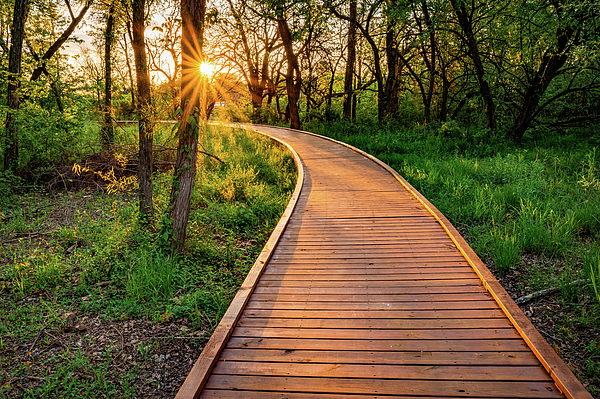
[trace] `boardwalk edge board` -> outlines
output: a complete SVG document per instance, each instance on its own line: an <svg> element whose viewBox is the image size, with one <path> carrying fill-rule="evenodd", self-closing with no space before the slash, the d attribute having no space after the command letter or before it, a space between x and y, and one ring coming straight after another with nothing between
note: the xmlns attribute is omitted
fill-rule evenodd
<svg viewBox="0 0 600 399"><path fill-rule="evenodd" d="M318 137L346 147L368 158L385 169L425 207L440 224L479 277L485 288L499 305L526 343L554 381L557 387L567 398L580 399L592 399L591 395L583 386L576 377L533 325L487 267L450 222L439 210L394 169L380 160L362 150L343 142L324 136L309 132L285 128L277 128L279 129ZM254 129L267 128L274 128L269 126L255 125Z"/></svg>
<svg viewBox="0 0 600 399"><path fill-rule="evenodd" d="M229 338L249 299L288 223L298 200L304 183L304 168L302 160L298 154L290 145L283 141L262 132L257 132L286 147L293 156L298 172L296 187L282 216L247 276L220 322L176 395L176 399L186 399L197 398L200 394L225 345ZM234 127L251 128L236 125Z"/></svg>

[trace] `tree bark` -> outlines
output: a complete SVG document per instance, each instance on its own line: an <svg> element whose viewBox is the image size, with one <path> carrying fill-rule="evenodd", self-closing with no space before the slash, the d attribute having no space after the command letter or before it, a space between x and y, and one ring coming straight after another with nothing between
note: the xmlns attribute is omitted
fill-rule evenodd
<svg viewBox="0 0 600 399"><path fill-rule="evenodd" d="M302 81L300 69L298 62L297 56L294 52L292 35L288 25L287 20L283 18L283 11L279 9L277 20L278 29L286 55L287 62L286 83L286 87L288 98L290 128L295 129L300 129L301 127L298 102L300 96L300 92Z"/></svg>
<svg viewBox="0 0 600 399"><path fill-rule="evenodd" d="M153 218L153 207L151 178L152 170L152 158L153 128L150 116L151 99L150 82L147 64L147 59L145 45L145 28L144 21L146 4L144 0L133 0L132 9L133 18L132 19L132 45L134 53L138 96L138 119L139 153L138 179L140 194L140 219L149 223Z"/></svg>
<svg viewBox="0 0 600 399"><path fill-rule="evenodd" d="M11 170L17 165L19 152L18 123L16 115L20 106L20 99L18 91L20 87L22 52L24 37L24 30L27 14L28 0L16 0L13 13L13 24L11 34L11 45L9 53L9 66L8 70L9 76L7 96L7 101L8 109L6 121L6 151L4 155L4 170Z"/></svg>
<svg viewBox="0 0 600 399"><path fill-rule="evenodd" d="M464 0L450 0L452 6L455 12L464 35L463 39L467 46L470 57L473 61L480 89L480 94L484 101L486 109L487 126L492 130L496 130L496 122L495 107L491 90L489 84L485 78L485 70L481 58L477 41L473 31L471 15L467 11L464 4Z"/></svg>
<svg viewBox="0 0 600 399"><path fill-rule="evenodd" d="M206 0L181 0L182 34L181 42L182 62L181 96L182 118L180 122L176 164L175 164L169 211L169 218L171 222L170 247L178 253L183 252L186 238L186 232L189 216L196 169L197 151L199 130L206 120L206 101L199 102L199 95L206 96L206 78L201 77L201 82L197 79L199 75L197 70L203 58L203 37Z"/></svg>
<svg viewBox="0 0 600 399"><path fill-rule="evenodd" d="M429 74L429 81L428 88L424 103L425 111L425 123L429 124L431 120L431 106L435 84L436 68L436 46L437 46L435 34L435 28L433 25L429 12L426 1L421 1L421 6L425 23L426 26L429 32L430 58L428 58L425 49L423 49L423 55Z"/></svg>
<svg viewBox="0 0 600 399"><path fill-rule="evenodd" d="M112 109L112 48L114 44L114 14L115 10L114 3L111 3L108 10L105 34L105 85L104 108L104 136L103 138L109 147L114 141L114 131Z"/></svg>
<svg viewBox="0 0 600 399"><path fill-rule="evenodd" d="M398 56L399 54L396 42L396 37L395 22L391 15L393 13L388 9L392 5L388 5L387 19L386 40L387 74L387 78L385 82L384 100L380 105L383 120L392 119L397 118L398 112L399 90L399 83L397 74L398 70Z"/></svg>
<svg viewBox="0 0 600 399"><path fill-rule="evenodd" d="M343 118L351 119L352 111L353 86L354 78L354 70L356 59L356 37L357 25L356 21L357 11L357 0L350 0L349 19L350 19L348 31L348 53L345 72L344 85Z"/></svg>

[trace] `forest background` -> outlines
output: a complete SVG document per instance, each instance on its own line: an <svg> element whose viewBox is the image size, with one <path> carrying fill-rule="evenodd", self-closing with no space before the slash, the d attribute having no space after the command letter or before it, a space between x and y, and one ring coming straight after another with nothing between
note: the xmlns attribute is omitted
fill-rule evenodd
<svg viewBox="0 0 600 399"><path fill-rule="evenodd" d="M524 298L522 308L593 395L600 396L600 173L598 120L600 116L600 3L586 0L481 1L475 0L222 1L68 0L0 0L0 120L5 121L0 134L0 207L2 307L0 326L1 394L68 397L61 382L75 378L74 396L84 387L90 397L108 395L172 394L196 348L202 346L277 220L293 187L295 173L290 155L272 143L242 131L206 126L205 120L280 125L320 133L357 146L393 166L448 217L515 299L542 291L540 298ZM145 363L160 358L185 365L146 384ZM163 357L176 346L164 342L165 334L183 341L177 348L189 358ZM72 352L73 338L85 331L94 336ZM97 363L117 364L116 371L98 374ZM144 329L147 340L131 339L134 329ZM110 349L99 350L89 343L95 337ZM107 330L121 332L111 339Z"/></svg>

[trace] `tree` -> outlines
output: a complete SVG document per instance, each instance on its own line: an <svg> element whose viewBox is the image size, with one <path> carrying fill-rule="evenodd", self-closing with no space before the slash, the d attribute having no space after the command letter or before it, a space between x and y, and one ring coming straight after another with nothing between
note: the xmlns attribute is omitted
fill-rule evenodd
<svg viewBox="0 0 600 399"><path fill-rule="evenodd" d="M262 104L269 86L273 84L270 72L270 64L273 53L283 45L279 41L279 34L275 25L268 19L249 11L246 6L245 2L238 3L228 0L229 8L233 21L224 21L224 31L220 32L221 38L229 32L235 32L236 36L229 38L225 45L229 54L225 54L226 59L237 66L246 82L250 95L253 112L252 119L258 122L262 121L261 112ZM252 25L255 29L249 29L248 25ZM247 15L251 13L252 17Z"/></svg>
<svg viewBox="0 0 600 399"><path fill-rule="evenodd" d="M356 60L356 39L357 25L356 21L357 15L357 0L350 0L348 17L350 21L349 21L347 45L347 50L348 54L347 56L344 80L344 91L343 112L343 116L349 120L351 117L353 95L354 71Z"/></svg>
<svg viewBox="0 0 600 399"><path fill-rule="evenodd" d="M477 79L479 84L480 94L484 101L486 110L486 115L488 127L492 130L495 130L497 126L496 121L496 111L491 88L485 76L485 70L480 51L478 42L473 29L473 17L475 10L474 4L469 11L466 6L466 0L449 0L457 17L460 26L462 30L462 39L465 43L467 47L469 56L472 60L475 68Z"/></svg>
<svg viewBox="0 0 600 399"><path fill-rule="evenodd" d="M203 42L204 24L206 9L206 0L181 0L182 33L181 45L182 53L181 108L181 120L179 121L177 155L174 171L170 200L168 219L163 227L163 234L170 234L170 245L172 249L179 253L183 252L186 236L186 230L189 217L196 167L198 139L200 130L206 119L206 84L204 80L204 91L199 80L200 74L199 68L203 60ZM200 101L201 95L205 101Z"/></svg>
<svg viewBox="0 0 600 399"><path fill-rule="evenodd" d="M555 78L562 73L567 73L563 69L566 65L571 55L579 45L585 46L587 41L597 40L597 27L593 22L595 12L587 4L579 5L559 0L550 0L547 10L553 10L553 15L546 16L549 23L548 29L555 32L549 36L550 42L544 50L536 68L527 66L527 80L518 109L518 113L508 134L509 139L519 142L536 116L540 113L542 109L556 99L581 90L575 83L577 76L581 74L584 68L573 63L568 69L572 76L566 88L557 92L550 98L542 102L544 95ZM595 83L585 88L589 91L599 85ZM580 60L586 58L583 54L579 56ZM591 119L598 116L597 112Z"/></svg>
<svg viewBox="0 0 600 399"><path fill-rule="evenodd" d="M285 51L287 63L286 80L286 89L288 97L288 104L290 123L290 128L295 129L300 129L301 125L298 101L300 97L300 93L302 82L302 78L298 61L298 57L294 50L292 33L289 27L288 22L285 16L283 7L280 4L276 9L276 14L278 31L282 41L283 47Z"/></svg>
<svg viewBox="0 0 600 399"><path fill-rule="evenodd" d="M146 0L133 0L132 7L132 45L134 53L138 96L138 120L139 154L138 179L140 194L140 217L149 222L153 217L153 206L151 177L152 173L152 158L153 130L151 114L151 94L150 79L148 71L145 41L145 26L146 4Z"/></svg>
<svg viewBox="0 0 600 399"><path fill-rule="evenodd" d="M20 99L18 91L20 86L21 71L22 53L25 25L27 14L28 0L16 0L13 13L13 25L11 33L11 45L9 55L9 79L7 95L7 102L9 110L7 114L6 125L7 137L6 135L7 147L4 159L4 169L7 170L13 169L18 161L18 151L19 147L18 134L18 123L16 114L20 106Z"/></svg>
<svg viewBox="0 0 600 399"><path fill-rule="evenodd" d="M105 80L104 81L105 86L104 107L104 139L108 145L112 144L114 137L114 133L112 109L112 50L115 40L115 6L114 1L111 1L108 7L106 18L106 27L104 37Z"/></svg>

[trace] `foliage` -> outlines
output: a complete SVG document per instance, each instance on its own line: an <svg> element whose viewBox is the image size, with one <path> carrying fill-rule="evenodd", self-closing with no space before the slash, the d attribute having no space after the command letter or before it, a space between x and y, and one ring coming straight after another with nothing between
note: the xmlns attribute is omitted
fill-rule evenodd
<svg viewBox="0 0 600 399"><path fill-rule="evenodd" d="M246 130L211 127L205 139L205 147L224 162L208 157L198 159L199 172L193 197L187 251L177 258L163 248L155 230L139 222L137 202L130 193L121 191L111 194L86 191L57 193L52 196L37 192L24 192L12 202L1 203L0 244L0 276L2 295L0 303L0 349L15 349L21 340L32 340L44 329L49 332L63 329L65 308L112 320L146 319L156 323L186 322L191 328L187 334L211 330L215 328L286 206L295 184L296 171L292 158L286 149L266 138ZM111 370L93 370L87 354L69 352L55 358L57 363L48 364L49 373L41 387L28 395L76 397L94 396L90 392L101 392L107 396L139 396L134 387L136 370L122 377L120 386L107 383ZM157 212L159 216L165 212L168 202L170 175L168 171L154 176ZM3 381L28 373L27 368L16 368L8 364L9 359L0 358ZM94 377L67 386L63 383L74 370ZM153 351L146 345L140 345L140 357ZM119 353L104 353L106 362ZM22 303L27 304L27 310L18 310ZM233 191L228 187L229 183L236 185Z"/></svg>

